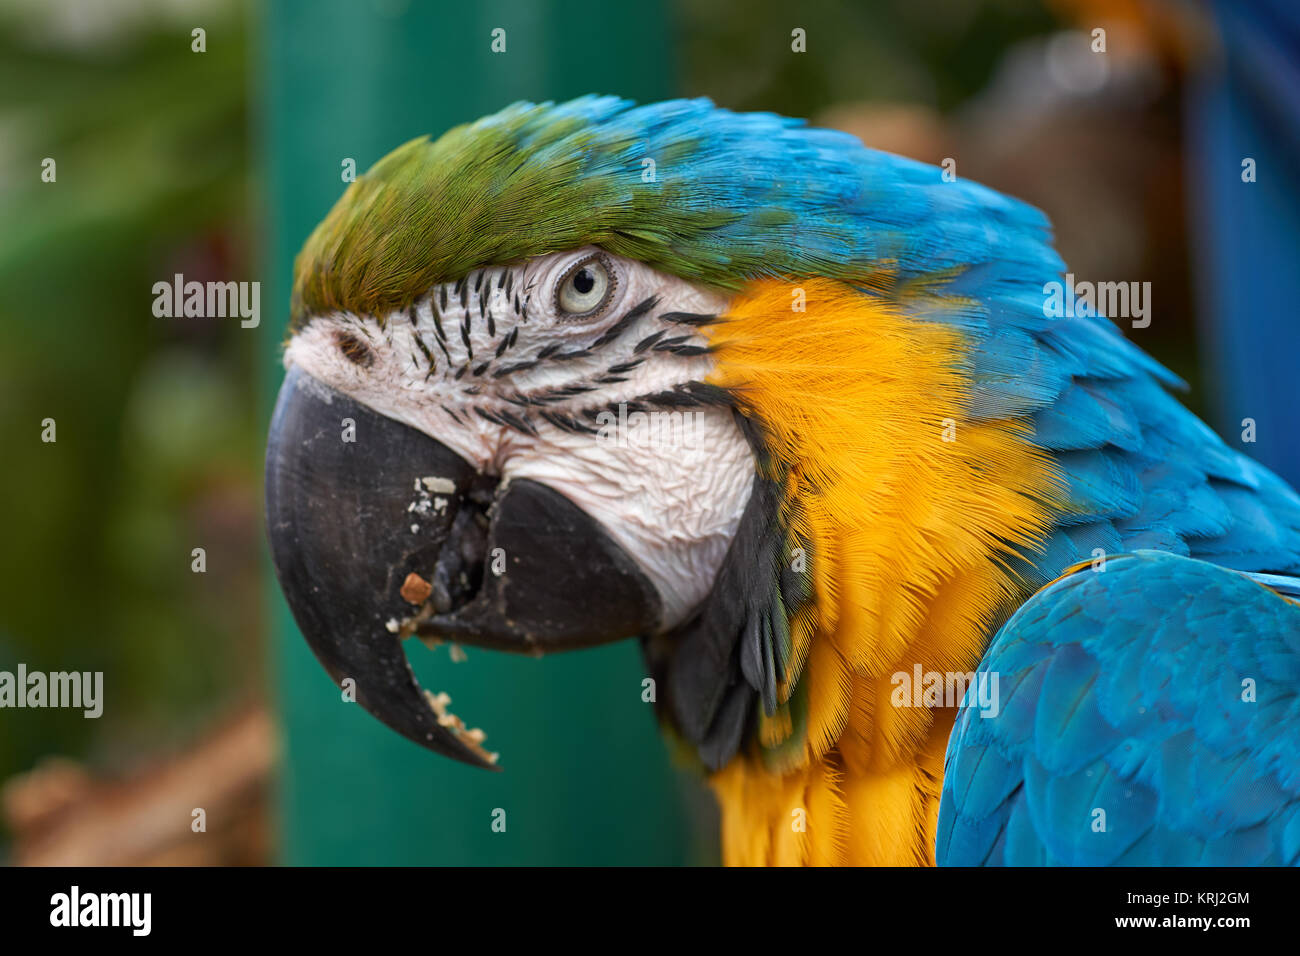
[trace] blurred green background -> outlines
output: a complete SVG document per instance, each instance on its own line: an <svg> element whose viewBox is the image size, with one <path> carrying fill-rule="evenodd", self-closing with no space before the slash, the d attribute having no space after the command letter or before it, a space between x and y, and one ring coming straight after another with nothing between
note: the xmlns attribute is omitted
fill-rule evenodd
<svg viewBox="0 0 1300 956"><path fill-rule="evenodd" d="M475 653L461 666L416 650L420 674L460 698L502 751L506 774L487 775L434 759L344 704L297 636L267 570L261 516L261 452L278 366L291 255L341 192L340 161L351 156L361 171L395 145L520 100L612 91L640 99L703 94L732 109L768 109L842 127L875 146L933 162L957 156L958 172L1036 203L1054 217L1063 254L1079 278L1152 280L1158 318L1138 341L1196 386L1202 381L1184 178L1184 90L1202 57L1204 20L1192 4L1023 0L811 2L794 13L780 0L700 0L601 7L575 2L408 3L401 0L234 2L227 0L0 1L0 493L0 669L105 671L106 709L98 721L68 710L0 711L1 850L11 862L714 862L714 815L703 787L673 765L639 696L639 653L631 644L540 663ZM244 330L236 319L155 319L150 287L180 272L189 280L260 280L262 325ZM510 843L485 837L488 807L517 806ZM189 809L199 799L213 805L207 845L188 845ZM1111 45L1103 66L1078 52L1094 24L1105 23ZM158 793L179 812L170 827L157 825ZM491 54L489 31L508 27L507 53ZM792 28L807 30L807 54L789 50ZM57 443L39 441L43 419L57 420ZM57 182L41 182L43 158L57 159ZM206 548L206 572L191 572L192 548ZM1206 392L1194 388L1189 405L1208 414ZM193 28L205 30L205 51L193 51Z"/></svg>

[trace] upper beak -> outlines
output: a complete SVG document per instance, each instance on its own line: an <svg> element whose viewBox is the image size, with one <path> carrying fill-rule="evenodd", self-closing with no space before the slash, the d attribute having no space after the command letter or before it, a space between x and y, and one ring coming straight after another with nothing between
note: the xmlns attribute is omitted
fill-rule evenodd
<svg viewBox="0 0 1300 956"><path fill-rule="evenodd" d="M271 551L280 584L302 633L334 681L342 688L350 677L357 702L391 728L434 751L481 767L495 761L457 721L442 714L421 690L402 650L402 639L413 634L532 654L592 645L645 633L658 625L660 606L655 590L638 566L591 517L558 492L531 480L496 483L429 435L379 414L295 368L285 377L271 422L266 461L266 506Z"/></svg>

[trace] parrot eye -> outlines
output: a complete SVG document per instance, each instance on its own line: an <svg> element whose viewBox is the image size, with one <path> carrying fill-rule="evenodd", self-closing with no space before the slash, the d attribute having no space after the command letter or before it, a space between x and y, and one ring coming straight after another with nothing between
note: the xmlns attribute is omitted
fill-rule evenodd
<svg viewBox="0 0 1300 956"><path fill-rule="evenodd" d="M557 283L556 308L561 315L571 318L586 318L600 311L612 297L616 282L605 256L595 255L572 265Z"/></svg>

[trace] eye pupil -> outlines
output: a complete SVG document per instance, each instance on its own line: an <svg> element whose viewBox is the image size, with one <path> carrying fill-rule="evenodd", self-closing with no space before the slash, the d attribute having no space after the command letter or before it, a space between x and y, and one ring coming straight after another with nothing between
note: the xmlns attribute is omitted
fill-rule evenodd
<svg viewBox="0 0 1300 956"><path fill-rule="evenodd" d="M574 265L561 279L556 290L556 308L563 316L587 318L599 314L611 298L616 282L606 261L601 256L592 256Z"/></svg>

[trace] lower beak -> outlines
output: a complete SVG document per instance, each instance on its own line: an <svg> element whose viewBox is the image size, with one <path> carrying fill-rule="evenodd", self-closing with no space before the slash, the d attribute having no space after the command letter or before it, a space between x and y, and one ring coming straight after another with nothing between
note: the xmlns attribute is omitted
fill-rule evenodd
<svg viewBox="0 0 1300 956"><path fill-rule="evenodd" d="M496 757L420 689L401 644L410 635L533 654L595 645L648 632L658 624L660 601L644 573L598 523L560 493L527 478L499 483L423 432L381 415L295 368L290 370L281 389L271 423L266 460L266 509L271 550L279 581L303 636L337 685L352 690L361 706L393 729L431 750L477 766L492 767Z"/></svg>

